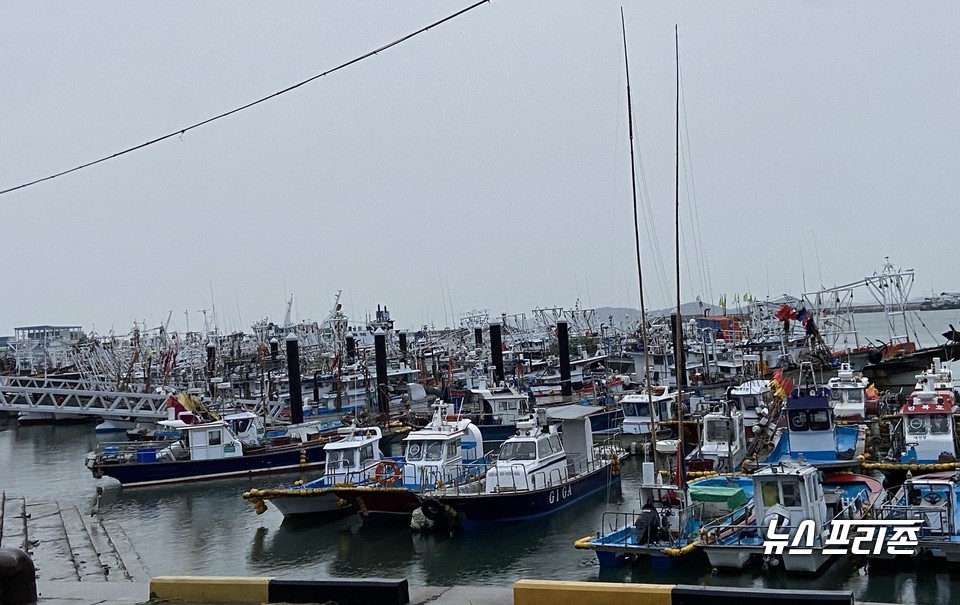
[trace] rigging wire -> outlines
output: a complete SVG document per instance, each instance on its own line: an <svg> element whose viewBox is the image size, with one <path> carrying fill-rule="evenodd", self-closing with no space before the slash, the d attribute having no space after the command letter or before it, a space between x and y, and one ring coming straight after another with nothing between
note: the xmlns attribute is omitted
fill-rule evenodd
<svg viewBox="0 0 960 605"><path fill-rule="evenodd" d="M683 110L682 114L686 144L681 146L684 156L685 163L684 167L685 183L690 203L689 210L691 216L693 235L696 245L699 274L703 291L709 301L713 299L712 282L707 254L704 248L697 201L691 146L689 136L688 114L685 101L685 89L682 68L682 64L679 68L680 74L680 97Z"/></svg>
<svg viewBox="0 0 960 605"><path fill-rule="evenodd" d="M296 89L324 76L338 71L385 51L429 30L454 19L491 0L480 0L475 3L402 37L321 73L317 74L283 89L253 101L180 129L128 148L108 156L103 157L45 177L1 190L0 195L19 190L81 170L183 134L189 131L247 109Z"/></svg>

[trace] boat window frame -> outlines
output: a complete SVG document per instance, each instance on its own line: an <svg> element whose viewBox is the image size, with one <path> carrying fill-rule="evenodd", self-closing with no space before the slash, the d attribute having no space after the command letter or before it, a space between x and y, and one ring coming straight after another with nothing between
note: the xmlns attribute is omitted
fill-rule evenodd
<svg viewBox="0 0 960 605"><path fill-rule="evenodd" d="M809 421L806 410L787 410L789 423L788 424L790 432L804 432L810 430Z"/></svg>
<svg viewBox="0 0 960 605"><path fill-rule="evenodd" d="M930 435L942 435L951 434L949 418L948 414L930 414L929 416L928 431Z"/></svg>
<svg viewBox="0 0 960 605"><path fill-rule="evenodd" d="M808 418L807 423L810 431L826 431L832 429L832 423L830 411L826 409L817 409L813 410L808 410L807 413Z"/></svg>
<svg viewBox="0 0 960 605"><path fill-rule="evenodd" d="M905 427L908 435L926 435L928 432L928 423L925 415L919 414L908 416L905 422Z"/></svg>
<svg viewBox="0 0 960 605"><path fill-rule="evenodd" d="M421 440L412 440L407 442L406 446L404 449L404 456L407 461L419 461L423 459L425 449Z"/></svg>
<svg viewBox="0 0 960 605"><path fill-rule="evenodd" d="M219 446L223 444L222 432L219 428L214 430L207 430L207 446Z"/></svg>
<svg viewBox="0 0 960 605"><path fill-rule="evenodd" d="M431 462L443 461L444 449L444 442L441 440L430 440L426 442L424 449L424 461Z"/></svg>

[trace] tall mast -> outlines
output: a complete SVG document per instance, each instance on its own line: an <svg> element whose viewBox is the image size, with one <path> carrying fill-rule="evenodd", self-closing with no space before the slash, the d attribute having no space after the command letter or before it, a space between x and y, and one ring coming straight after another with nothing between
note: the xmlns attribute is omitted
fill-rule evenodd
<svg viewBox="0 0 960 605"><path fill-rule="evenodd" d="M676 96L675 145L676 151L675 174L675 226L676 248L676 311L677 315L674 348L677 379L678 440L679 460L683 458L683 414L682 397L684 382L685 367L681 367L681 359L683 355L683 346L681 302L680 257L680 193L679 174L680 142L680 73L678 28L675 24L676 87Z"/></svg>
<svg viewBox="0 0 960 605"><path fill-rule="evenodd" d="M652 398L652 392L650 380L650 365L644 296L638 221L638 209L634 147L634 136L632 114L632 104L629 73L629 67L623 10L621 7L621 20L624 46L629 134L631 167L631 175L633 210L633 223L635 235L635 246L639 294L641 338L644 355L644 378L648 400L648 408L651 419L650 434L655 448L656 438L656 413Z"/></svg>

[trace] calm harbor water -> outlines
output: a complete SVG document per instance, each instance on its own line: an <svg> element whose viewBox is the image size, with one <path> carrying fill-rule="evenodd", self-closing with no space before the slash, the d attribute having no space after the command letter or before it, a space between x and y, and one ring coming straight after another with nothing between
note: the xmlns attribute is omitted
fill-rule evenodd
<svg viewBox="0 0 960 605"><path fill-rule="evenodd" d="M904 603L946 603L960 600L960 575L951 581L947 568L923 564L911 569L871 567L857 557L842 557L817 578L793 577L757 566L740 573L713 573L704 557L693 558L670 570L651 570L647 564L612 570L600 569L592 552L573 549L574 540L599 531L603 512L638 510L639 460L624 461L622 494L600 494L547 518L523 524L506 525L475 534L420 535L403 526L369 526L351 518L323 525L288 525L274 508L258 517L240 495L252 486L263 488L289 484L296 476L273 477L122 490L111 479L95 480L84 466L83 458L98 442L91 425L17 427L15 422L0 420L0 490L37 502L54 500L76 504L84 514L95 505L97 485L104 487L99 514L123 528L152 574L273 575L296 578L377 576L406 578L415 585L509 585L521 578L561 579L591 581L664 582L778 588L853 589L858 599ZM934 338L916 331L921 344L933 344L949 323L960 324L960 310L921 313ZM857 328L877 339L884 335L883 316L858 315Z"/></svg>

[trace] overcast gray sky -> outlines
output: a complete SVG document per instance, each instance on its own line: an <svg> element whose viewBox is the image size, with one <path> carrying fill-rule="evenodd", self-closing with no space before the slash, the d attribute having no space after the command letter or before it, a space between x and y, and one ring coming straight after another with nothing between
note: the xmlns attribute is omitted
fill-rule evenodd
<svg viewBox="0 0 960 605"><path fill-rule="evenodd" d="M5 251L0 296L0 335L35 322L81 324L89 331L126 333L136 319L158 326L172 309L171 329L198 328L213 295L221 330L244 329L263 316L280 321L286 295L295 294L294 318L323 319L338 288L347 312L356 319L385 302L402 328L455 322L453 315L479 308L518 314L539 306L637 306L620 3L496 0L394 48L244 112L128 155L1 197ZM960 162L960 2L633 2L625 5L636 135L645 179L641 234L648 307L668 306L674 300L674 24L679 26L685 128L682 194L684 301L747 292L760 298L849 282L880 269L884 256L918 273L914 294L958 290ZM319 73L438 20L470 2L6 2L0 3L0 189L42 177L171 132Z"/></svg>

